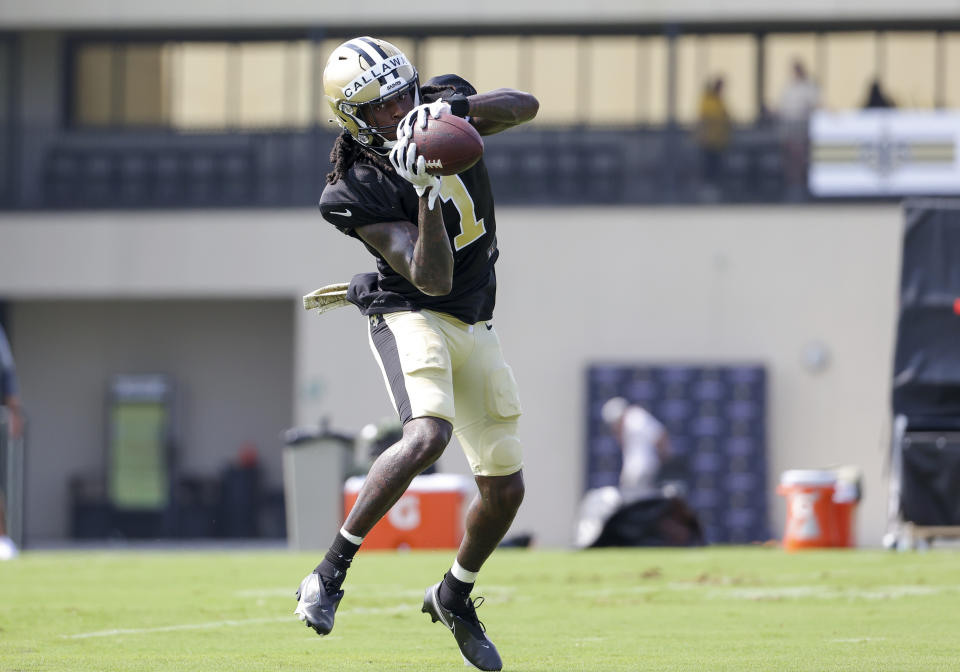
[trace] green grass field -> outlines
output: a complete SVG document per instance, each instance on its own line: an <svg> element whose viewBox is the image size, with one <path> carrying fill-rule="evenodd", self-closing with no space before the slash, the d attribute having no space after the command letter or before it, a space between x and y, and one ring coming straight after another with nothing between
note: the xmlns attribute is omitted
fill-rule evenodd
<svg viewBox="0 0 960 672"><path fill-rule="evenodd" d="M483 570L477 592L488 599L478 612L503 657L506 671L650 670L960 671L960 553L941 549L922 554L873 551L785 553L775 548L717 548L698 550L631 550L576 552L500 550ZM353 566L333 634L321 639L295 619L293 592L320 556L277 551L187 552L31 552L0 566L0 670L102 671L391 670L462 670L464 666L450 634L419 611L424 587L438 580L451 560L451 552L397 553L361 552Z"/></svg>

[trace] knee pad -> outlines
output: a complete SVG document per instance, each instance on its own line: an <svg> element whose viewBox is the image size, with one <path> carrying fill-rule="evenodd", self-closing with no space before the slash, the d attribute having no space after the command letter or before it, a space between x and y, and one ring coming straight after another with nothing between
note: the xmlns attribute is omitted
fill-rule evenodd
<svg viewBox="0 0 960 672"><path fill-rule="evenodd" d="M458 432L458 438L475 475L488 476L500 476L514 473L522 469L522 445L517 434L518 425L516 421L500 421L490 418L486 418Z"/></svg>

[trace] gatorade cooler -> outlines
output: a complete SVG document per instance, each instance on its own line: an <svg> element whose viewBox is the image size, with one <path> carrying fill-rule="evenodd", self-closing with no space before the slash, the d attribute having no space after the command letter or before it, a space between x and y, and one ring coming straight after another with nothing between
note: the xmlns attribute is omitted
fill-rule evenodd
<svg viewBox="0 0 960 672"><path fill-rule="evenodd" d="M838 547L851 547L855 546L854 531L854 513L860 497L860 489L858 483L844 477L842 471L838 473L838 477L833 498L834 519L835 523L834 530L835 535L833 546Z"/></svg>
<svg viewBox="0 0 960 672"><path fill-rule="evenodd" d="M809 548L852 546L851 521L855 501L837 502L837 476L833 471L819 470L789 470L783 473L777 493L786 496L787 510L783 545L785 549L792 551Z"/></svg>
<svg viewBox="0 0 960 672"><path fill-rule="evenodd" d="M407 490L385 516L374 527L364 539L363 548L368 549L388 549L407 548L434 549L458 547L464 534L463 525L467 506L476 490L473 480L465 476L454 474L429 474L415 477ZM359 491L364 481L364 477L352 477L344 484L344 510L347 515L356 502Z"/></svg>

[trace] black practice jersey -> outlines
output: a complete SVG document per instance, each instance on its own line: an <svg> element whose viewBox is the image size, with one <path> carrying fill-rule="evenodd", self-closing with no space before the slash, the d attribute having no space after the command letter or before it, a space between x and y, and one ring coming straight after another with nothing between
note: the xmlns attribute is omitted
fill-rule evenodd
<svg viewBox="0 0 960 672"><path fill-rule="evenodd" d="M496 283L494 266L498 256L494 204L488 175L482 159L471 168L457 176L444 176L439 200L454 258L452 290L445 296L428 296L391 268L377 250L364 244L377 260L377 272L360 274L352 278L347 298L366 315L407 310L431 309L449 314L469 324L491 319L495 302ZM370 163L355 162L343 179L326 186L320 199L320 209L324 218L344 233L358 238L356 230L367 224L400 221L418 223L418 199L414 187L392 170L387 171ZM475 89L458 75L445 75L431 79L428 83L452 88L466 96L476 93Z"/></svg>

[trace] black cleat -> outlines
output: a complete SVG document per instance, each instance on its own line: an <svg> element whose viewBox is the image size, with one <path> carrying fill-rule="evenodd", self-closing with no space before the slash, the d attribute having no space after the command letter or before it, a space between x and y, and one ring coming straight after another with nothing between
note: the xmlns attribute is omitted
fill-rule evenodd
<svg viewBox="0 0 960 672"><path fill-rule="evenodd" d="M323 636L329 634L333 628L335 612L345 592L337 586L335 590L328 590L319 574L315 572L307 576L301 583L295 595L299 603L294 613L306 626L314 629L318 635Z"/></svg>
<svg viewBox="0 0 960 672"><path fill-rule="evenodd" d="M444 607L439 600L439 592L440 582L426 589L422 612L429 614L433 622L439 621L452 632L465 662L481 670L497 671L502 669L502 662L495 646L485 635L485 627L476 616L475 607L481 605L484 598L480 597L475 600L466 599L464 611L458 613Z"/></svg>

